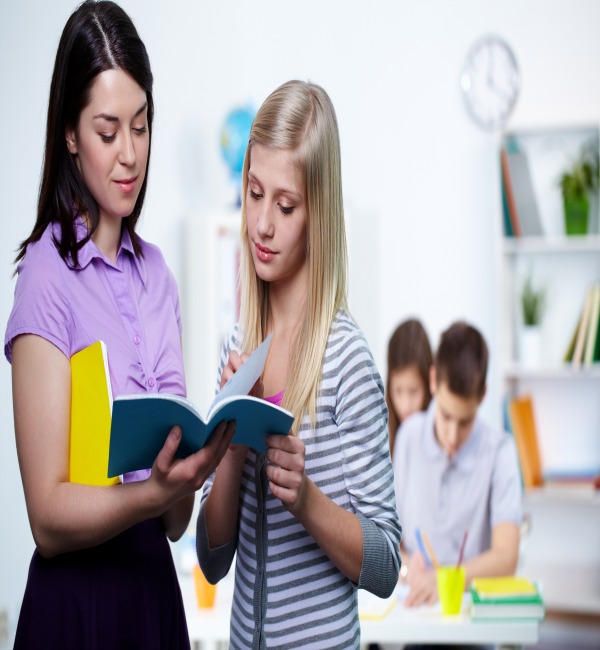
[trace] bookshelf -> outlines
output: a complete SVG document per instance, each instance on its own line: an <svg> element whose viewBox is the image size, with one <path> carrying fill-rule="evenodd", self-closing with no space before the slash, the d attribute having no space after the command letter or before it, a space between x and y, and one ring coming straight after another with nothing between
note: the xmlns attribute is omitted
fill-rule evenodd
<svg viewBox="0 0 600 650"><path fill-rule="evenodd" d="M600 470L600 363L575 367L563 360L582 310L588 287L600 280L600 249L599 202L597 194L591 199L588 233L583 235L566 235L562 199L558 180L562 172L585 143L592 142L597 151L600 147L599 129L597 125L561 128L517 130L503 134L500 146L523 154L528 164L528 205L516 203L516 212L520 221L531 224L518 236L513 235L499 159L498 227L500 346L500 383L507 398L529 394L532 398L543 473L577 473ZM547 587L546 599L549 609L592 614L600 613L600 525L598 494L570 487L528 490L524 498L524 511L532 518L532 529L524 545L520 569L525 575L542 581ZM539 334L541 341L538 358L524 360L522 345L523 322L519 295L527 277L545 290L545 304ZM561 566L570 572L571 580L563 580L556 572ZM534 220L530 215L518 216L521 211L534 211Z"/></svg>

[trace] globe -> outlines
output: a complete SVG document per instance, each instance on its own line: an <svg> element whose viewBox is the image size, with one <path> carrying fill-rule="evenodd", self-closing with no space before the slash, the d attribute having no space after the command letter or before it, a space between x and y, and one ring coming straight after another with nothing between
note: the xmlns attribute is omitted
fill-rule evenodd
<svg viewBox="0 0 600 650"><path fill-rule="evenodd" d="M222 155L229 169L232 178L236 184L236 188L238 193L238 204L240 203L239 198L241 179L241 175L245 154L254 117L254 112L248 107L237 107L228 113L225 119L221 132L220 142Z"/></svg>

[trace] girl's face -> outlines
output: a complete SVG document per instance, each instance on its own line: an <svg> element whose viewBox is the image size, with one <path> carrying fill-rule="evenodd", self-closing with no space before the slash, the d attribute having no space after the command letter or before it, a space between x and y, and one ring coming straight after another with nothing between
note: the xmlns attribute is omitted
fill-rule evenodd
<svg viewBox="0 0 600 650"><path fill-rule="evenodd" d="M149 136L147 120L147 100L145 91L127 74L122 69L112 69L101 72L92 84L89 103L82 111L76 128L67 128L65 133L69 150L74 156L85 183L98 205L101 219L119 219L129 216L134 208L145 177L149 150Z"/></svg>
<svg viewBox="0 0 600 650"><path fill-rule="evenodd" d="M400 422L402 422L410 415L423 409L425 405L426 389L424 382L415 365L412 365L405 368L397 370L392 370L390 378L390 395L393 408Z"/></svg>
<svg viewBox="0 0 600 650"><path fill-rule="evenodd" d="M271 149L254 144L251 153L246 202L246 210L249 244L256 272L263 281L288 285L306 286L308 275L307 252L307 209L304 184L301 173L290 151Z"/></svg>

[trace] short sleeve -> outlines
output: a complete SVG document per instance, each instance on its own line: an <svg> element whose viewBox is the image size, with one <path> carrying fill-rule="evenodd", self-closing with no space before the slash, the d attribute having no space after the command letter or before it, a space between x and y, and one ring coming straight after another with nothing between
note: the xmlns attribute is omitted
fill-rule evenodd
<svg viewBox="0 0 600 650"><path fill-rule="evenodd" d="M522 499L521 484L516 451L513 439L509 435L504 434L497 452L496 462L493 470L491 504L491 524L493 528L496 524L510 522L520 526L522 511Z"/></svg>
<svg viewBox="0 0 600 650"><path fill-rule="evenodd" d="M62 289L64 285L62 277L66 267L51 240L43 239L28 246L26 254L17 269L18 275L15 288L13 308L9 317L5 333L4 352L8 361L12 363L12 342L18 336L24 334L35 334L51 342L63 352L65 356L70 357L71 341L73 329L73 321L70 308Z"/></svg>

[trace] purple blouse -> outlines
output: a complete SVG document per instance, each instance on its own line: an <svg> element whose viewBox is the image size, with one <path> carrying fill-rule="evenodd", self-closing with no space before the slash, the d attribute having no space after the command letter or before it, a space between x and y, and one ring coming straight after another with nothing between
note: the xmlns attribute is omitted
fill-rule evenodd
<svg viewBox="0 0 600 650"><path fill-rule="evenodd" d="M66 262L60 257L52 237L53 232L59 237L60 225L54 223L48 227L39 241L29 245L25 256L18 266L13 308L8 321L4 342L4 351L8 361L12 361L12 341L20 334L39 335L54 344L69 358L75 353L99 339L106 343L113 397L123 394L166 392L186 396L181 345L182 324L176 282L157 247L140 239L143 256L136 256L128 233L124 229L115 264L107 258L90 239L79 252L79 267L75 268L70 258ZM85 226L78 220L78 237L85 237Z"/></svg>

